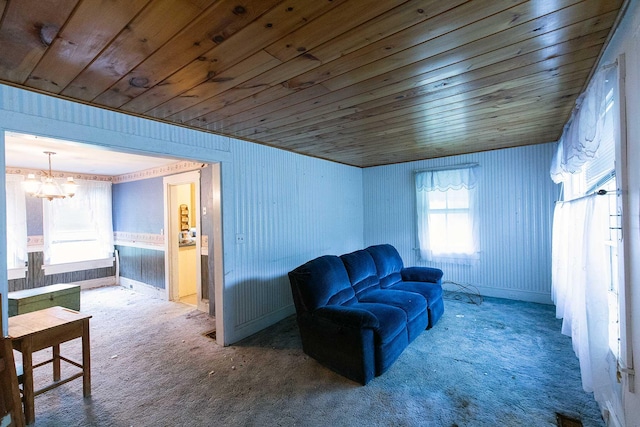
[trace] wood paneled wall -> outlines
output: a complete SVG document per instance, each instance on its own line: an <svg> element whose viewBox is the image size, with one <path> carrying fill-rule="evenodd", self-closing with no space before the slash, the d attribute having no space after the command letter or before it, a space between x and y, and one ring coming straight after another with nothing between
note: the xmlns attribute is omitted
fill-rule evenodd
<svg viewBox="0 0 640 427"><path fill-rule="evenodd" d="M544 144L533 146L507 149L364 169L365 245L391 243L398 249L406 265L428 265L440 268L445 272L444 280L473 285L484 295L546 303L551 303L551 234L553 210L558 188L551 180L549 174L550 163L555 150L556 144ZM452 166L467 163L479 163L481 174L478 188L480 247L480 261L478 265L430 264L419 259L417 236L414 172L421 169Z"/></svg>
<svg viewBox="0 0 640 427"><path fill-rule="evenodd" d="M142 119L0 85L0 129L86 142L116 150L156 153L211 163L221 162L222 199L211 200L210 205L221 204L223 234L219 252L225 259L220 274L224 283L220 301L216 300L216 316L224 321L224 343L232 344L280 320L293 312L290 287L287 278L287 272L314 257L329 253L344 253L363 247L362 173L360 169L298 155L273 148ZM214 257L214 247L209 247L209 265ZM243 243L238 242L238 236L245 236Z"/></svg>
<svg viewBox="0 0 640 427"><path fill-rule="evenodd" d="M128 278L161 289L165 289L165 270L164 251L117 245L116 248L119 254L120 266L120 276Z"/></svg>
<svg viewBox="0 0 640 427"><path fill-rule="evenodd" d="M44 256L43 252L28 252L28 269L26 278L9 280L8 283L8 288L10 292L20 290L31 289L61 283L70 283L115 276L115 266L111 267L86 270L63 273L50 275L46 275L42 268L43 264Z"/></svg>

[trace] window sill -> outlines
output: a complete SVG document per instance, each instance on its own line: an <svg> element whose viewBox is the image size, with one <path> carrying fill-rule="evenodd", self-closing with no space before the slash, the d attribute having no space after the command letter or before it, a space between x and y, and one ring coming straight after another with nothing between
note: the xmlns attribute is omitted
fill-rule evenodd
<svg viewBox="0 0 640 427"><path fill-rule="evenodd" d="M57 264L43 265L42 268L46 275L60 274L70 272L112 267L115 260L116 259L113 257L101 259Z"/></svg>
<svg viewBox="0 0 640 427"><path fill-rule="evenodd" d="M27 267L18 267L16 268L11 268L7 269L7 273L8 279L9 280L21 279L26 277Z"/></svg>

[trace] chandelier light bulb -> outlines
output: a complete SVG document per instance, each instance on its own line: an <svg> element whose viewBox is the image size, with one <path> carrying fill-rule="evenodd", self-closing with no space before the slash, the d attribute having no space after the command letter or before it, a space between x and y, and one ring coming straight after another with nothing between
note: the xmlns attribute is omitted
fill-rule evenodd
<svg viewBox="0 0 640 427"><path fill-rule="evenodd" d="M50 200L74 196L77 190L78 184L74 181L73 177L67 177L66 182L62 184L62 188L54 178L51 165L51 156L57 153L47 151L43 153L48 155L49 168L47 172L43 170L44 180L40 180L36 179L35 174L28 174L27 178L23 183L23 187L26 193L27 193L34 197L43 198Z"/></svg>

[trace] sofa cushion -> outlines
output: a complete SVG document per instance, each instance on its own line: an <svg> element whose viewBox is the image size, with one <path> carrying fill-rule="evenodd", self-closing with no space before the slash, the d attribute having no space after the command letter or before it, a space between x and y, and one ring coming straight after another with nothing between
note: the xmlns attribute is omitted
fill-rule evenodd
<svg viewBox="0 0 640 427"><path fill-rule="evenodd" d="M408 339L410 343L421 334L428 326L429 320L426 301L421 294L392 289L373 289L360 295L359 302L374 302L386 304L402 309L406 316Z"/></svg>
<svg viewBox="0 0 640 427"><path fill-rule="evenodd" d="M396 249L392 245L385 244L372 246L365 249L370 254L373 259L377 269L377 274L379 278L381 287L386 288L390 287L399 282L402 281L401 272L403 268L403 261Z"/></svg>
<svg viewBox="0 0 640 427"><path fill-rule="evenodd" d="M374 328L374 341L375 367L376 375L380 375L387 370L405 349L409 343L406 316L403 310L389 305L376 303L356 303L351 306L366 310L374 314L379 319L379 327Z"/></svg>
<svg viewBox="0 0 640 427"><path fill-rule="evenodd" d="M307 262L289 273L295 300L296 307L304 311L312 311L319 307L327 305L341 305L355 301L355 294L343 263L338 256L326 255Z"/></svg>
<svg viewBox="0 0 640 427"><path fill-rule="evenodd" d="M426 312L427 307L425 299L420 294L391 289L375 289L361 295L359 299L360 302L372 302L390 305L402 309L405 313L407 322L410 322Z"/></svg>
<svg viewBox="0 0 640 427"><path fill-rule="evenodd" d="M357 298L362 294L367 292L372 289L380 289L380 284L377 273L377 269L373 259L367 251L363 250L359 250L354 252L340 256L350 279L351 285L354 289Z"/></svg>
<svg viewBox="0 0 640 427"><path fill-rule="evenodd" d="M385 345L393 341L398 334L406 333L406 316L404 311L398 308L386 304L362 302L354 302L347 305L348 307L365 310L373 314L378 320L378 326L373 328L376 339L376 345Z"/></svg>
<svg viewBox="0 0 640 427"><path fill-rule="evenodd" d="M400 282L396 284L391 289L411 292L419 294L423 296L426 300L428 308L432 303L442 298L442 289L440 285L424 282Z"/></svg>
<svg viewBox="0 0 640 427"><path fill-rule="evenodd" d="M395 289L405 291L419 293L427 300L428 320L427 329L433 328L444 312L443 294L441 285L439 284L427 282L399 282L390 289Z"/></svg>

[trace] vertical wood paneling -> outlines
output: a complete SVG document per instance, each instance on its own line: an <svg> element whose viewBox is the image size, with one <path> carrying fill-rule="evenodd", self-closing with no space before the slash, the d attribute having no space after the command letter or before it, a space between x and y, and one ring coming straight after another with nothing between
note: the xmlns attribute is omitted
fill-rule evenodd
<svg viewBox="0 0 640 427"><path fill-rule="evenodd" d="M200 284L202 292L202 298L206 300L210 300L209 291L209 285L208 287L209 279L209 261L208 256L200 255L201 273L201 282Z"/></svg>
<svg viewBox="0 0 640 427"><path fill-rule="evenodd" d="M61 283L70 283L107 277L111 277L115 275L115 267L108 267L49 275L45 275L43 268L44 256L43 252L28 252L28 265L27 274L25 278L10 280L8 282L8 288L9 292L27 289L31 289Z"/></svg>
<svg viewBox="0 0 640 427"><path fill-rule="evenodd" d="M160 143L167 141L175 142L187 146L226 152L230 151L231 140L227 137L192 130L178 126L170 125L84 105L56 98L41 95L0 84L0 109L56 120L62 122L79 124L95 128L118 132L128 135L153 139ZM6 124L9 129L10 124Z"/></svg>
<svg viewBox="0 0 640 427"><path fill-rule="evenodd" d="M414 170L475 162L481 166L482 176L478 189L480 213L481 262L476 266L441 264L431 264L445 271L445 280L476 286L486 295L550 303L551 245L551 232L553 205L557 189L549 177L549 166L556 144L538 145L364 169L363 174L365 219L365 245L390 243L397 247L406 265L427 265L424 261L418 260L414 179Z"/></svg>
<svg viewBox="0 0 640 427"><path fill-rule="evenodd" d="M235 242L235 268L233 275L238 278L234 285L235 297L240 309L235 312L235 321L240 327L284 308L291 310L292 301L287 272L308 260L327 253L339 254L362 247L362 182L360 169L296 155L279 150L252 144L239 144L233 157L251 167L236 168L234 176L235 200L235 235L244 237L243 243Z"/></svg>
<svg viewBox="0 0 640 427"><path fill-rule="evenodd" d="M118 251L120 266L120 276L147 284L160 289L165 289L165 274L164 251L155 250L128 246L116 245Z"/></svg>
<svg viewBox="0 0 640 427"><path fill-rule="evenodd" d="M21 130L61 138L69 138L71 128L77 140L124 149L164 154L212 162L221 161L223 190L222 199L224 258L224 292L225 320L225 340L230 343L245 337L279 320L293 312L293 308L287 272L308 260L327 253L339 254L361 248L363 244L362 170L356 168L298 155L268 147L99 109L0 85L0 128L13 129L16 125L10 117L19 118ZM239 235L244 237L242 244L235 240ZM159 264L151 269L162 271L163 267Z"/></svg>

